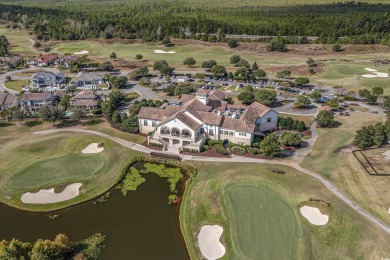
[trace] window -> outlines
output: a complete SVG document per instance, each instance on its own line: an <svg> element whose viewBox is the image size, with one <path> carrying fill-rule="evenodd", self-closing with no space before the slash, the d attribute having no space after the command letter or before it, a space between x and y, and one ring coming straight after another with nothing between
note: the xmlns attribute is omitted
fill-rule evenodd
<svg viewBox="0 0 390 260"><path fill-rule="evenodd" d="M267 122L271 122L272 120L272 118L267 118Z"/></svg>
<svg viewBox="0 0 390 260"><path fill-rule="evenodd" d="M201 134L204 134L205 130L204 132L204 128L201 128L200 131Z"/></svg>
<svg viewBox="0 0 390 260"><path fill-rule="evenodd" d="M152 121L152 127L155 127L156 126L156 122L154 121Z"/></svg>
<svg viewBox="0 0 390 260"><path fill-rule="evenodd" d="M240 136L246 136L248 134L240 132L239 135Z"/></svg>
<svg viewBox="0 0 390 260"><path fill-rule="evenodd" d="M209 129L209 135L212 136L214 135L213 130L214 129Z"/></svg>
<svg viewBox="0 0 390 260"><path fill-rule="evenodd" d="M146 120L144 120L144 126L148 126L148 121Z"/></svg>

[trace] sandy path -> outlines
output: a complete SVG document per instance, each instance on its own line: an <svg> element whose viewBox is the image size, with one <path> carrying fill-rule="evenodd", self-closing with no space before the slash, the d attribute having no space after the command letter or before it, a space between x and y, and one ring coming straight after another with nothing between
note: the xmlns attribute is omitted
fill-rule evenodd
<svg viewBox="0 0 390 260"><path fill-rule="evenodd" d="M326 215L322 214L318 208L306 206L304 206L300 208L300 212L311 224L319 226L322 226L328 223L329 217Z"/></svg>
<svg viewBox="0 0 390 260"><path fill-rule="evenodd" d="M223 232L223 228L221 226L217 225L205 225L203 226L202 226L200 231L198 235L198 242L200 250L202 254L206 259L211 260L215 260L221 258L225 253L225 247L221 244L219 240Z"/></svg>
<svg viewBox="0 0 390 260"><path fill-rule="evenodd" d="M99 153L103 151L104 149L103 145L102 147L98 147L98 143L92 143L90 144L85 148L81 151L82 153L86 154L90 154Z"/></svg>
<svg viewBox="0 0 390 260"><path fill-rule="evenodd" d="M68 185L61 193L55 193L53 188L45 190L46 189L42 189L35 193L28 192L23 194L22 193L21 200L23 203L34 204L47 204L60 202L72 199L78 196L79 194L79 188L83 185L80 183L75 183Z"/></svg>

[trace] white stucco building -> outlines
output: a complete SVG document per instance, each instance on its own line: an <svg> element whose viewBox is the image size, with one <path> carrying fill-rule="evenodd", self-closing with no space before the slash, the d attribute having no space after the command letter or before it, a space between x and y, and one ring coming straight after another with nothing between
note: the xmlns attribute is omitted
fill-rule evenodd
<svg viewBox="0 0 390 260"><path fill-rule="evenodd" d="M277 112L259 103L255 102L248 106L241 106L229 105L224 99L224 94L217 90L200 89L193 95L182 95L181 102L166 104L162 105L160 108L146 107L141 108L138 117L140 129L140 133L152 133L149 139L149 143L155 143L163 145L165 149L174 148L173 151L184 148L199 150L203 144L207 139L220 140L227 140L234 143L245 145L250 145L255 135L264 132L274 130L277 126L278 116Z"/></svg>

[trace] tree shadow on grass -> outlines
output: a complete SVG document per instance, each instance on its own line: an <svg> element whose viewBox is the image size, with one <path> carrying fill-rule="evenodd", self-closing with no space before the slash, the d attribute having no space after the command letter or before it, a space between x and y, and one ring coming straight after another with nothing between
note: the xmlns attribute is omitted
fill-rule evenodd
<svg viewBox="0 0 390 260"><path fill-rule="evenodd" d="M10 123L6 122L0 122L0 127L6 127L12 125Z"/></svg>
<svg viewBox="0 0 390 260"><path fill-rule="evenodd" d="M331 127L332 128L337 128L341 126L342 124L342 123L338 121L334 121Z"/></svg>
<svg viewBox="0 0 390 260"><path fill-rule="evenodd" d="M35 121L31 121L25 122L25 123L24 125L28 127L34 127L40 125L44 124L43 123L43 121L37 120L33 120Z"/></svg>

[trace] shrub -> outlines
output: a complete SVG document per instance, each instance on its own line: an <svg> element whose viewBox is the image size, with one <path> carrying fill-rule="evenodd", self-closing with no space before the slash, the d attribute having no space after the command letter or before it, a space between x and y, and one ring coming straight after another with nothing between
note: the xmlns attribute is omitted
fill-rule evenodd
<svg viewBox="0 0 390 260"><path fill-rule="evenodd" d="M244 154L246 153L246 149L239 146L235 146L230 149L235 153L240 154Z"/></svg>
<svg viewBox="0 0 390 260"><path fill-rule="evenodd" d="M209 139L207 142L207 143L209 146L213 146L217 144L223 144L223 141L221 140L213 140Z"/></svg>
<svg viewBox="0 0 390 260"><path fill-rule="evenodd" d="M248 153L252 154L253 155L261 154L261 150L258 148L251 147L247 147L246 149Z"/></svg>
<svg viewBox="0 0 390 260"><path fill-rule="evenodd" d="M125 178L122 183L119 187L121 191L124 196L128 194L126 193L129 191L135 191L140 185L146 181L146 179L142 177L138 171L133 166L132 168L131 166L130 171L125 177Z"/></svg>
<svg viewBox="0 0 390 260"><path fill-rule="evenodd" d="M213 147L218 154L224 155L228 155L228 151L227 150L223 145L224 144L217 144L213 145Z"/></svg>
<svg viewBox="0 0 390 260"><path fill-rule="evenodd" d="M301 137L299 133L287 132L282 133L282 134L280 139L282 144L288 145L290 146L294 145L298 145L301 141Z"/></svg>
<svg viewBox="0 0 390 260"><path fill-rule="evenodd" d="M150 146L160 148L164 147L163 146L163 145L159 143L150 142L149 145Z"/></svg>
<svg viewBox="0 0 390 260"><path fill-rule="evenodd" d="M175 202L178 198L178 196L174 194L170 194L168 197L168 204L170 204L175 203Z"/></svg>

